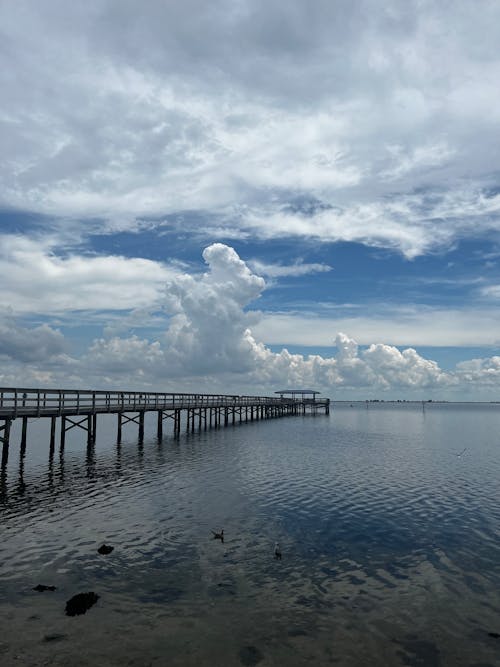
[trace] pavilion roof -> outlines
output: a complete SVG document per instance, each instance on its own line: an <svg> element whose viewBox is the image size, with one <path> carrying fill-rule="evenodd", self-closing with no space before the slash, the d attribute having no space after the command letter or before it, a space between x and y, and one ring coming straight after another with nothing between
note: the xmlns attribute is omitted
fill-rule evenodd
<svg viewBox="0 0 500 667"><path fill-rule="evenodd" d="M282 390L276 391L273 393L280 394L292 394L290 395L297 394L320 394L321 392L310 389L286 389Z"/></svg>

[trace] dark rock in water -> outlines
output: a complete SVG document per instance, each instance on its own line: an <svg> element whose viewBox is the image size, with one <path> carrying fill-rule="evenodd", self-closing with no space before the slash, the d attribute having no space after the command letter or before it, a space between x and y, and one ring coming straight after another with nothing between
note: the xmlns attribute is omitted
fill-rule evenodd
<svg viewBox="0 0 500 667"><path fill-rule="evenodd" d="M254 646L243 646L239 652L239 656L241 663L247 667L251 667L257 664L264 659L264 655Z"/></svg>
<svg viewBox="0 0 500 667"><path fill-rule="evenodd" d="M500 634L495 632L489 632L488 635L493 638L497 639L500 638Z"/></svg>
<svg viewBox="0 0 500 667"><path fill-rule="evenodd" d="M56 587L54 586L50 586L39 584L32 589L38 592L51 591L55 591L56 589Z"/></svg>
<svg viewBox="0 0 500 667"><path fill-rule="evenodd" d="M97 550L99 554L107 555L109 554L113 551L114 547L104 544L103 544Z"/></svg>
<svg viewBox="0 0 500 667"><path fill-rule="evenodd" d="M68 637L67 636L66 634L61 634L55 633L53 634L48 634L44 636L43 641L46 642L55 642L60 641Z"/></svg>
<svg viewBox="0 0 500 667"><path fill-rule="evenodd" d="M84 593L81 593L74 596L66 602L66 615L71 616L79 615L83 614L95 604L99 598L99 596L93 592L88 592Z"/></svg>

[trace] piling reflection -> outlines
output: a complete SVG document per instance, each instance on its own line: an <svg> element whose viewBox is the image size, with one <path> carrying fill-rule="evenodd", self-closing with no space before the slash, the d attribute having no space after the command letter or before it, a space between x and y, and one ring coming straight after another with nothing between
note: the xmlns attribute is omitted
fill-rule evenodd
<svg viewBox="0 0 500 667"><path fill-rule="evenodd" d="M86 476L89 478L94 477L96 473L96 465L95 444L92 442L88 442L86 450Z"/></svg>
<svg viewBox="0 0 500 667"><path fill-rule="evenodd" d="M23 496L26 490L26 485L24 480L25 458L26 454L26 450L25 446L21 445L20 451L18 472L17 495L19 496Z"/></svg>
<svg viewBox="0 0 500 667"><path fill-rule="evenodd" d="M71 491L67 486L67 482L78 485L80 479L115 478L144 469L146 451L154 445L155 458L159 466L165 462L164 454L165 442L180 442L176 433L150 442L138 439L135 444L129 443L128 447L117 442L112 448L102 452L97 456L96 444L92 441L87 442L84 458L73 452L69 454L64 442L57 450L52 442L48 448L46 465L38 465L35 469L31 468L27 474L26 467L29 456L25 445L21 443L16 467L9 466L9 457L7 453L2 459L0 470L0 504L5 506L14 499L22 500L33 487L37 494Z"/></svg>
<svg viewBox="0 0 500 667"><path fill-rule="evenodd" d="M8 483L7 462L2 459L0 471L0 503L4 504L8 504Z"/></svg>

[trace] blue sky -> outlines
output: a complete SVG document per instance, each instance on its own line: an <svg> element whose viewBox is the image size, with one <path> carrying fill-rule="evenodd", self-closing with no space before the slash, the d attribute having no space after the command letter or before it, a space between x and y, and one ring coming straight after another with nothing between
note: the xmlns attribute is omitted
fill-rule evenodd
<svg viewBox="0 0 500 667"><path fill-rule="evenodd" d="M428 398L497 400L500 381L500 145L500 9L497 2L388 2L376 8L371 2L239 1L134 3L112 0L67 3L6 0L0 8L2 71L0 194L0 385L59 385L269 393L277 386L311 384L336 398Z"/></svg>

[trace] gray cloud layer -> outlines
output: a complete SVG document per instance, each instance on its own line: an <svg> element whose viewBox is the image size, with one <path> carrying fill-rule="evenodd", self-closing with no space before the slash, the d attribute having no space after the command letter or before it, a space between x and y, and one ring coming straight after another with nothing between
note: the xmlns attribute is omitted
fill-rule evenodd
<svg viewBox="0 0 500 667"><path fill-rule="evenodd" d="M394 1L375 5L368 0L334 2L216 0L210 3L149 1L144 8L135 2L106 0L44 3L7 0L0 8L3 108L0 118L0 137L4 148L0 177L3 205L72 216L102 215L113 229L133 226L137 216L199 210L216 215L216 225L206 233L245 234L269 238L290 234L330 241L349 240L396 248L409 257L451 244L459 238L499 232L498 160L500 136L500 58L500 9L496 1L466 2ZM289 205L298 196L319 203L311 208Z"/></svg>

